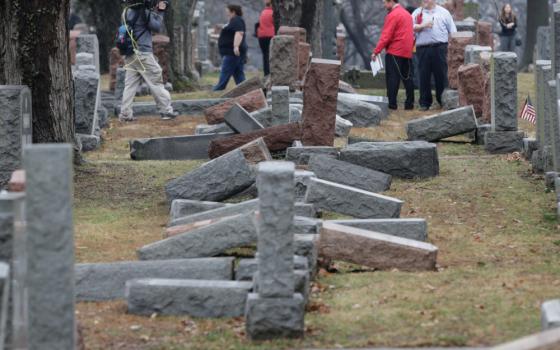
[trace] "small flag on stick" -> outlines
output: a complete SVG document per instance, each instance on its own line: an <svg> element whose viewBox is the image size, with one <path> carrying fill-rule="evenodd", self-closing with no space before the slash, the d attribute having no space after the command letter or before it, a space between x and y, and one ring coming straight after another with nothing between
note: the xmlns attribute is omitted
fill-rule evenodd
<svg viewBox="0 0 560 350"><path fill-rule="evenodd" d="M520 118L528 121L535 125L536 122L536 111L534 107L531 102L530 96L528 96L525 103L521 113Z"/></svg>

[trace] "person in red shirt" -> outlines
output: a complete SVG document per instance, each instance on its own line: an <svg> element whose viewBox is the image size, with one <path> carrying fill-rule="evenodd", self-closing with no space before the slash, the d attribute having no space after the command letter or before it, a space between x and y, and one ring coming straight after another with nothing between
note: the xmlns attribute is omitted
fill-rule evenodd
<svg viewBox="0 0 560 350"><path fill-rule="evenodd" d="M264 75L266 76L270 74L269 61L269 56L270 44L272 39L275 35L275 30L273 16L272 0L265 0L265 9L261 13L257 30L257 35L263 58L263 65Z"/></svg>
<svg viewBox="0 0 560 350"><path fill-rule="evenodd" d="M386 76L387 94L389 101L389 108L395 110L398 108L397 99L400 83L402 81L406 91L405 109L410 110L414 108L414 92L412 60L413 55L414 39L413 19L409 12L399 4L399 0L384 0L384 5L388 13L386 17L384 25L380 39L372 55L372 60L379 59L379 56L384 49L386 50L385 65Z"/></svg>

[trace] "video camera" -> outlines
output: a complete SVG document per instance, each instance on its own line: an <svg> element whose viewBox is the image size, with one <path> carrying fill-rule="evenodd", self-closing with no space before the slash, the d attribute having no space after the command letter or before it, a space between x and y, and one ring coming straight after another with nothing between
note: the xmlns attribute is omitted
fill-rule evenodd
<svg viewBox="0 0 560 350"><path fill-rule="evenodd" d="M167 0L122 0L123 4L127 6L132 8L143 7L150 10L154 9L160 5L160 3L165 3L165 9L167 9L169 5L169 1Z"/></svg>

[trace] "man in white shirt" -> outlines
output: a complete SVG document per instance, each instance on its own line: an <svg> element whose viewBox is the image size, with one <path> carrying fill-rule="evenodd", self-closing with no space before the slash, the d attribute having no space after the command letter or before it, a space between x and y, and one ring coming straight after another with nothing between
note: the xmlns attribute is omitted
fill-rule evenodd
<svg viewBox="0 0 560 350"><path fill-rule="evenodd" d="M447 75L447 51L449 34L457 31L452 16L448 10L436 4L436 0L423 0L423 7L419 8L413 12L414 30L416 34L416 53L418 60L420 87L420 109L425 111L431 107L433 102L431 87L431 81L433 75L436 89L436 101L442 106L441 96L448 84Z"/></svg>

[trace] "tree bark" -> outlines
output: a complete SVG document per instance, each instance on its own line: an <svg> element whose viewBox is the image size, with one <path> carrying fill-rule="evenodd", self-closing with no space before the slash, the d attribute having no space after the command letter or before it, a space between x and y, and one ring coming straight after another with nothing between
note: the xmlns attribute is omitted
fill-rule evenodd
<svg viewBox="0 0 560 350"><path fill-rule="evenodd" d="M549 23L549 5L548 0L529 0L527 3L527 31L525 40L523 57L520 65L522 68L526 67L533 62L534 56L534 49L536 44L537 32L539 26L547 26Z"/></svg>
<svg viewBox="0 0 560 350"><path fill-rule="evenodd" d="M364 67L368 68L370 61L370 55L367 51L367 39L364 32L365 25L363 22L360 10L360 0L351 0L351 4L352 14L348 14L347 6L341 10L341 21L345 27L348 34L348 36L356 48L357 52L364 62Z"/></svg>
<svg viewBox="0 0 560 350"><path fill-rule="evenodd" d="M0 72L0 84L26 85L32 90L33 128L33 143L68 143L75 144L74 107L73 81L69 53L69 37L67 27L70 0L0 0L0 16L2 23L0 34L0 64L3 68Z"/></svg>

